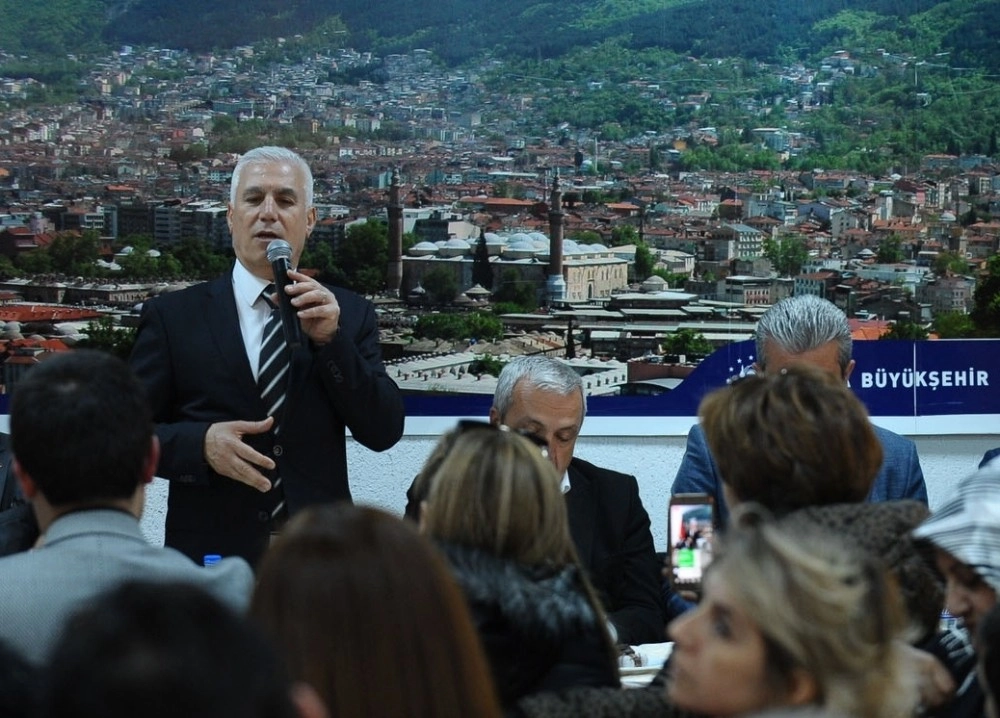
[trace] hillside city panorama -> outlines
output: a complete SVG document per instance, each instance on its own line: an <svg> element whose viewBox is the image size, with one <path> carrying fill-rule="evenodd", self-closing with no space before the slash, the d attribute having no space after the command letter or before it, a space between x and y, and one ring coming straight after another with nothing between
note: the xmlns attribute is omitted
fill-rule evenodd
<svg viewBox="0 0 1000 718"><path fill-rule="evenodd" d="M252 46L214 54L127 46L96 64L81 87L80 101L47 106L22 102L38 89L36 79L0 78L0 315L6 323L4 352L30 365L40 354L91 339L102 317L126 334L145 298L201 278L158 269L157 261L193 240L220 254L230 246L224 211L238 144L289 144L313 167L320 220L306 254L342 266L339 279L376 298L382 323L383 352L406 390L491 391L474 370L482 356L547 351L609 370L616 377L589 387L607 393L635 378L622 362L639 358L666 366L652 376L677 378L695 357L730 341L748 338L761 310L793 292L827 297L848 312L859 337L971 336L976 285L986 280L1000 241L1000 176L993 158L980 154L927 153L917 165L881 177L848 170L707 171L686 165L684 154L716 145L734 131L781 164L809 150L816 139L799 130L797 120L824 104L841 79L879 72L844 49L818 64L768 68L768 84L781 94L743 102L750 126L659 126L622 138L548 121L543 111L550 88L536 78L523 78L501 93L490 79L503 69L496 59L459 70L442 68L426 50L381 58L343 48L294 64L257 63ZM680 95L648 78L635 77L626 84L663 107L697 109L714 103L713 90ZM386 228L394 191L402 208L403 276L398 291L386 284ZM94 261L69 273L55 264L57 251L81 237L96 237ZM564 294L552 296L548 281L553 233L562 233ZM461 317L480 313L498 322L464 330L421 319L433 313ZM354 243L370 241L379 268L362 282ZM383 81L331 82L378 64ZM881 53L876 60L888 67L914 60ZM571 91L581 97L604 88L601 80ZM4 383L11 386L18 370L4 366ZM778 105L782 125L767 123ZM556 198L563 204L561 217L550 211Z"/></svg>

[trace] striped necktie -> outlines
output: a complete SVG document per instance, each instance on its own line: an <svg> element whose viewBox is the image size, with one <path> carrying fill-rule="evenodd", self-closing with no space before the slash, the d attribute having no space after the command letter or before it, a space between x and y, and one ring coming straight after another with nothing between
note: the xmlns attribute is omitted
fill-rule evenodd
<svg viewBox="0 0 1000 718"><path fill-rule="evenodd" d="M259 367L257 384L268 415L274 417L273 429L276 436L279 432L282 412L284 407L289 366L289 351L283 334L280 311L271 301L270 296L275 290L275 284L268 284L261 296L270 309L270 314L265 324L263 333L259 359ZM287 515L281 478L277 476L273 482L271 493L273 497L272 520L278 521Z"/></svg>

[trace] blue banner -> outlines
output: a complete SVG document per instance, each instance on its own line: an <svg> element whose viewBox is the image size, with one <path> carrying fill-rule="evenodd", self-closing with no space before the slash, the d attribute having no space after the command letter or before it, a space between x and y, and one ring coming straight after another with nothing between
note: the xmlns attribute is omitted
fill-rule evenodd
<svg viewBox="0 0 1000 718"><path fill-rule="evenodd" d="M874 417L948 416L973 414L1000 415L1000 339L977 340L879 341L859 341L854 343L855 368L850 378L850 385ZM694 417L705 394L750 371L756 359L754 341L743 341L723 346L705 359L673 390L657 396L594 396L588 398L588 416L621 417ZM405 397L408 416L487 416L491 403L491 396L423 396L412 394ZM997 427L982 427L982 433L992 433Z"/></svg>

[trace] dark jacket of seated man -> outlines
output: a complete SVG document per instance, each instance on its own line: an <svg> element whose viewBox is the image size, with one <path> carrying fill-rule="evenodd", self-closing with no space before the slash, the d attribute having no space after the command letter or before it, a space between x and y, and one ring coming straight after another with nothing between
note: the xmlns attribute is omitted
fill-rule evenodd
<svg viewBox="0 0 1000 718"><path fill-rule="evenodd" d="M579 556L617 634L617 643L633 645L666 641L665 621L660 602L660 565L656 558L648 515L641 502L636 477L598 467L578 458L572 458L568 472L571 488L565 495L571 534ZM406 517L419 521L420 504L424 497L416 495L413 484L407 492Z"/></svg>

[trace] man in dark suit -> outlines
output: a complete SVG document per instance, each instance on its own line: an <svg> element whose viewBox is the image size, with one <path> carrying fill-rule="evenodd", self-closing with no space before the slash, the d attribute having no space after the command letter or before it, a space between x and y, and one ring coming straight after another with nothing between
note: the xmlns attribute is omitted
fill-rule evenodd
<svg viewBox="0 0 1000 718"><path fill-rule="evenodd" d="M665 623L659 600L660 565L656 558L648 515L641 502L635 477L595 466L574 456L574 448L587 409L581 377L566 364L548 357L517 357L504 367L499 378L490 415L491 423L533 435L545 441L549 456L562 480L571 534L581 561L608 615L611 630L618 643L635 644L665 641ZM417 519L419 515L420 493L428 488L414 485L408 492L407 516Z"/></svg>
<svg viewBox="0 0 1000 718"><path fill-rule="evenodd" d="M255 564L285 517L308 505L350 498L346 456L345 427L361 445L380 452L393 446L402 434L404 412L401 394L382 366L373 304L350 291L326 286L293 268L286 273L293 282L286 287L305 339L300 346L283 350L277 380L284 390L266 402L256 381L267 373L269 319L278 300L266 251L269 243L280 238L292 247L291 266L295 267L316 221L310 168L299 155L280 147L261 147L242 155L234 171L227 217L237 259L231 272L217 279L151 300L145 304L131 365L149 392L162 451L157 474L171 481L166 522L166 543L200 561L204 554L240 555Z"/></svg>

